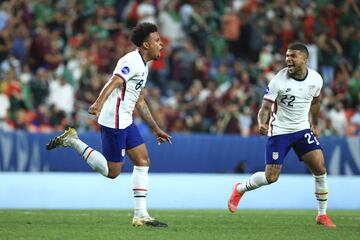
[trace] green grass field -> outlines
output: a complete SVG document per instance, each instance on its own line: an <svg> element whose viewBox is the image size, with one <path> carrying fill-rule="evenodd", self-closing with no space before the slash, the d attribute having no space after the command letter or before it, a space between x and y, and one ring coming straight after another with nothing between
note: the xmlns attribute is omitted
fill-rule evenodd
<svg viewBox="0 0 360 240"><path fill-rule="evenodd" d="M0 210L0 240L9 240L32 239L36 240L43 239L49 240L54 239L88 240L95 239L110 240L114 239L140 240L144 239L151 240L168 240L175 239L188 240L217 239L221 240L234 239L264 239L289 240L293 239L360 240L360 211L331 211L330 215L338 227L330 229L315 224L314 217L315 211L279 210L240 210L234 214L229 213L225 210L166 210L150 211L154 217L169 224L169 228L131 227L132 210Z"/></svg>

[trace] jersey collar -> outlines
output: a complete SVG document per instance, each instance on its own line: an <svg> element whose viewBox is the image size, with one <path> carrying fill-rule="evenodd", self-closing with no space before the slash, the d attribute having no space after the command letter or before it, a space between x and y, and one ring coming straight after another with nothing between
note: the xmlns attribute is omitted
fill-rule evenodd
<svg viewBox="0 0 360 240"><path fill-rule="evenodd" d="M293 77L292 75L291 78L297 81L303 81L307 78L309 70L308 72L308 69L306 69L306 73L305 77L301 79Z"/></svg>
<svg viewBox="0 0 360 240"><path fill-rule="evenodd" d="M139 50L138 48L137 50L145 66L147 65L146 61L144 60L143 56Z"/></svg>

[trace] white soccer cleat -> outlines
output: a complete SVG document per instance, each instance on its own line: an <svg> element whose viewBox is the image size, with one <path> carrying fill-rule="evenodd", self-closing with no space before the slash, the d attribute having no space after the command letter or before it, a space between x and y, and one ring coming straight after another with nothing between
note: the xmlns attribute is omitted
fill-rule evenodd
<svg viewBox="0 0 360 240"><path fill-rule="evenodd" d="M71 139L78 139L78 136L76 130L73 128L69 128L65 130L64 133L50 140L50 142L46 145L46 149L49 150L53 149L57 147L68 147L70 146L69 141Z"/></svg>

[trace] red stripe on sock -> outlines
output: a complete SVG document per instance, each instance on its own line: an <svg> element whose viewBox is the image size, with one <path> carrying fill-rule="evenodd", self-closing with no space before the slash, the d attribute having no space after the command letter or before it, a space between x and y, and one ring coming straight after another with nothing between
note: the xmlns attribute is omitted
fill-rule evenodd
<svg viewBox="0 0 360 240"><path fill-rule="evenodd" d="M94 150L93 148L89 153L85 159L86 162L87 160L91 154Z"/></svg>
<svg viewBox="0 0 360 240"><path fill-rule="evenodd" d="M316 193L315 191L315 194L322 195L328 194L328 192L322 193Z"/></svg>
<svg viewBox="0 0 360 240"><path fill-rule="evenodd" d="M134 189L132 190L134 191L149 191L146 189L136 188Z"/></svg>

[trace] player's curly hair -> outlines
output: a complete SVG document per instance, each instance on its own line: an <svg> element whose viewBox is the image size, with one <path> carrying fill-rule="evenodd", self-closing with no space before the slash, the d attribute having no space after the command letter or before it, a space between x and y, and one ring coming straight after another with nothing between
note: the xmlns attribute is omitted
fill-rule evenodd
<svg viewBox="0 0 360 240"><path fill-rule="evenodd" d="M289 43L288 49L293 50L297 50L303 53L305 53L306 57L310 56L309 55L309 53L307 47L302 43L298 42L294 42L290 44Z"/></svg>
<svg viewBox="0 0 360 240"><path fill-rule="evenodd" d="M132 33L130 39L137 47L141 47L141 46L151 33L159 31L156 25L151 23L146 22L138 24L136 27L133 28Z"/></svg>

